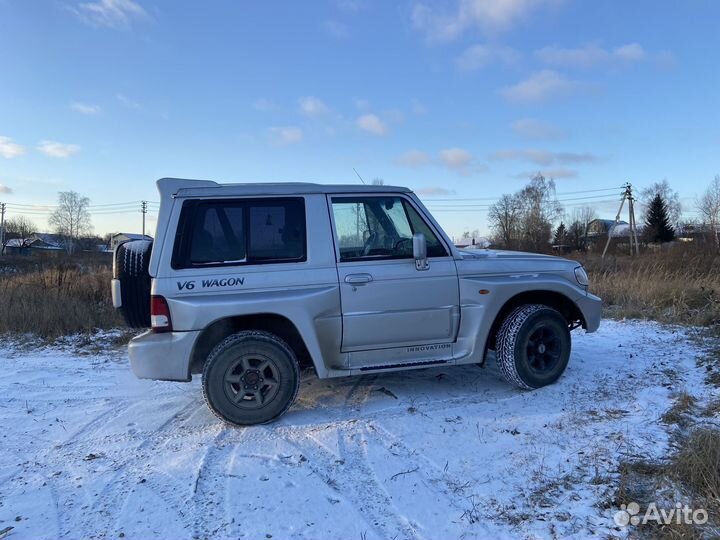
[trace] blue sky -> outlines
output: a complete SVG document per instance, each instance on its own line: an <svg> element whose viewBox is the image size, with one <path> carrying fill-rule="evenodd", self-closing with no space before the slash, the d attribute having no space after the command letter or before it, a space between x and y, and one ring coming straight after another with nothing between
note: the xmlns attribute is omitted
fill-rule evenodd
<svg viewBox="0 0 720 540"><path fill-rule="evenodd" d="M488 230L484 205L499 195L519 189L534 171L555 177L560 200L583 198L585 191L616 187L629 180L639 188L665 178L680 192L688 218L694 216L694 199L719 171L720 123L717 29L720 3L709 1L584 2L568 0L450 0L445 2L358 0L283 2L120 0L0 0L0 200L8 203L10 216L29 205L54 204L59 190L76 190L92 199L95 231L138 230L141 221L134 207L101 206L157 198L153 180L165 176L237 181L313 181L325 183L358 183L353 167L369 182L374 178L416 189L451 235L470 229ZM593 192L594 199L566 201L568 212L581 203L595 205L602 217L613 217L618 205ZM44 228L46 208L31 208L31 219Z"/></svg>

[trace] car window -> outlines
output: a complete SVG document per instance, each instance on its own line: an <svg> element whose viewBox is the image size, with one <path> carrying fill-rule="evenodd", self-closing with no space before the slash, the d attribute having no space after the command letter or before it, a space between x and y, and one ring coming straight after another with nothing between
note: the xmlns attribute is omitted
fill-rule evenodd
<svg viewBox="0 0 720 540"><path fill-rule="evenodd" d="M264 260L297 259L304 256L305 244L305 227L304 206L298 201L289 201L273 205L250 206L250 224L249 228L250 236L249 255L252 260L259 261Z"/></svg>
<svg viewBox="0 0 720 540"><path fill-rule="evenodd" d="M291 199L256 199L244 201L185 201L181 215L173 258L173 268L242 264L257 264L267 262L284 262L306 260L305 210L303 198Z"/></svg>
<svg viewBox="0 0 720 540"><path fill-rule="evenodd" d="M220 262L241 261L246 261L245 237L243 227L243 208L238 206L219 205L215 206L202 205L198 207L192 235L190 253L190 263L195 264L208 264Z"/></svg>
<svg viewBox="0 0 720 540"><path fill-rule="evenodd" d="M399 197L364 197L342 198L332 198L332 207L339 247L341 262L354 260L412 258L412 237L414 232L423 232L427 238L429 256L441 256L437 246L442 250L442 255L447 254L439 241L422 219L406 201Z"/></svg>
<svg viewBox="0 0 720 540"><path fill-rule="evenodd" d="M405 203L405 207L413 233L423 233L426 239L427 251L428 257L443 257L448 255L447 251L435 233L430 228L423 218L418 213L412 205Z"/></svg>

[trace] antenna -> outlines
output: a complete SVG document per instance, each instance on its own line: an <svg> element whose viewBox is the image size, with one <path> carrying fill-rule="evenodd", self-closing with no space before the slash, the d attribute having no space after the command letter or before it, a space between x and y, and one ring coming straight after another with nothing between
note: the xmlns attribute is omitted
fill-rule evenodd
<svg viewBox="0 0 720 540"><path fill-rule="evenodd" d="M353 170L358 177L362 183L364 185L366 184L360 175L354 167L353 166Z"/></svg>
<svg viewBox="0 0 720 540"><path fill-rule="evenodd" d="M141 204L142 222L142 233L144 237L145 235L145 224L147 211L147 201L142 200Z"/></svg>

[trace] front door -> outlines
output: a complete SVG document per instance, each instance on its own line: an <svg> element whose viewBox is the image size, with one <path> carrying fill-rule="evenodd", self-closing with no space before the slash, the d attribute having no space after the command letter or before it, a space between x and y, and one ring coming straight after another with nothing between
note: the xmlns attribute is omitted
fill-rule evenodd
<svg viewBox="0 0 720 540"><path fill-rule="evenodd" d="M429 357L452 357L451 343L455 341L459 323L459 293L456 266L451 254L409 199L400 195L330 196L335 231L343 322L342 351L350 353L350 367L372 364L388 364L392 358L399 363L410 362ZM412 251L412 235L419 231L426 237L429 264L427 269L417 270Z"/></svg>

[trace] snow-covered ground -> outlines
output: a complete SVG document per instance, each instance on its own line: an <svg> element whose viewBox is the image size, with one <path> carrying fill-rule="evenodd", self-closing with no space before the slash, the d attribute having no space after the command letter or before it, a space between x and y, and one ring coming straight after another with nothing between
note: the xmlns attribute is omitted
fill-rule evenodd
<svg viewBox="0 0 720 540"><path fill-rule="evenodd" d="M603 537L628 533L614 525L611 502L619 459L665 455L670 433L659 419L672 403L672 393L686 388L696 395L704 396L703 374L694 361L700 352L685 331L650 323L605 321L597 334L574 333L574 348L568 370L557 385L528 393L512 388L500 380L493 365L455 367L323 381L305 373L297 404L279 421L271 425L242 429L224 426L203 405L198 379L189 384L140 381L131 376L126 356L117 352L89 355L56 348L29 351L0 345L0 531L12 526L6 538L162 537L175 539L208 537L361 539L408 538Z"/></svg>

